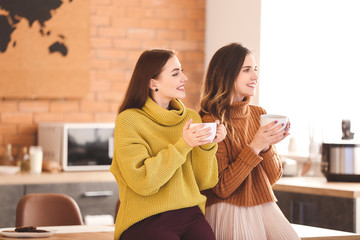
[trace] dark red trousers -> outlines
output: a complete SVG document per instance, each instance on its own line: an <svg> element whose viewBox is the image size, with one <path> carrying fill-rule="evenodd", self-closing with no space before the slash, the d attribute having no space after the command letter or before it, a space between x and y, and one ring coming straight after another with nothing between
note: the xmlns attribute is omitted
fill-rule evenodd
<svg viewBox="0 0 360 240"><path fill-rule="evenodd" d="M215 240L214 234L210 226L207 222L198 206L193 207L169 211L149 217L133 225L121 234L120 240Z"/></svg>

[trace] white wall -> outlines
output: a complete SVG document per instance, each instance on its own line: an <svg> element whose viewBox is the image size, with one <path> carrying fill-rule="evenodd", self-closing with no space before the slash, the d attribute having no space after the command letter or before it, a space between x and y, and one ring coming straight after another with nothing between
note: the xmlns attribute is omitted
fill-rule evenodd
<svg viewBox="0 0 360 240"><path fill-rule="evenodd" d="M206 20L205 43L205 71L212 56L216 51L216 50L225 45L232 42L239 42L252 51L257 61L257 64L260 65L259 61L260 49L260 22L261 0L206 0ZM258 104L258 94L252 98L252 104Z"/></svg>

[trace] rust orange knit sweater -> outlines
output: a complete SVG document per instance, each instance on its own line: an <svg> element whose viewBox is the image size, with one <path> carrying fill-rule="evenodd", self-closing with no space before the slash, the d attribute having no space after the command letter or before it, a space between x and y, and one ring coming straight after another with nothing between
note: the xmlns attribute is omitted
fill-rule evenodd
<svg viewBox="0 0 360 240"><path fill-rule="evenodd" d="M277 201L272 190L272 185L275 184L282 174L282 169L281 162L276 151L275 146L271 146L269 150L258 155L252 150L249 146L260 125L260 115L266 113L264 109L258 106L249 105L250 98L246 98L243 102L233 104L230 109L230 116L234 119L233 126L236 133L240 140L240 143L233 141L231 136L231 130L228 128L228 136L223 141L218 144L217 158L218 162L219 181L217 185L212 189L203 192L208 198L206 204L208 206L220 202L225 202L241 206L253 206L272 201ZM216 119L209 115L205 115L202 122L212 122Z"/></svg>

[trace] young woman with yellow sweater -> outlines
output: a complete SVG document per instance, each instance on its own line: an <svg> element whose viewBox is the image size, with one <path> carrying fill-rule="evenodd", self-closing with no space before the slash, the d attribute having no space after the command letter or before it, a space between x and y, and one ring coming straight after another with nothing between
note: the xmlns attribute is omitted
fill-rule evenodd
<svg viewBox="0 0 360 240"><path fill-rule="evenodd" d="M203 128L203 124L190 128L191 122L200 123L201 119L198 113L185 107L180 100L185 97L185 85L188 79L184 74L179 61L172 51L158 49L145 51L140 57L136 65L116 121L114 133L114 156L110 170L115 177L119 186L120 207L116 218L114 239L129 240L156 240L160 239L175 240L215 240L214 235L204 216L206 198L200 191L214 187L218 180L218 176L216 156L217 144L225 138L226 132L224 125L218 124L216 136L212 143L205 139L210 135L209 128Z"/></svg>
<svg viewBox="0 0 360 240"><path fill-rule="evenodd" d="M217 154L219 177L219 181L213 189L204 192L208 199L206 205L206 218L213 229L217 240L287 240L300 239L275 202L276 200L271 186L282 176L282 167L274 145L289 135L290 124L288 123L285 129L278 132L283 126L276 126L276 121L260 128L260 115L267 113L263 108L249 104L250 97L254 95L258 79L255 59L248 49L237 43L232 43L221 48L216 52L210 61L205 80L204 89L202 96L200 114L204 122L212 122L220 119L225 125L229 135L219 144Z"/></svg>

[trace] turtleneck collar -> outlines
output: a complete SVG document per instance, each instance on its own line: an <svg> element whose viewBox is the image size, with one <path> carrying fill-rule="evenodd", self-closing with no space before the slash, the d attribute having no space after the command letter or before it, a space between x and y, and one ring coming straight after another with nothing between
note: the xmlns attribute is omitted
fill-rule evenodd
<svg viewBox="0 0 360 240"><path fill-rule="evenodd" d="M178 99L175 99L171 100L169 105L170 109L170 110L163 108L160 106L153 100L149 97L148 98L145 104L142 109L148 117L159 124L167 126L171 126L179 124L185 117L187 112L185 107L183 103Z"/></svg>
<svg viewBox="0 0 360 240"><path fill-rule="evenodd" d="M239 118L247 116L249 114L248 105L249 107L250 97L246 97L240 102L235 102L231 104L230 109L230 117L233 118Z"/></svg>

